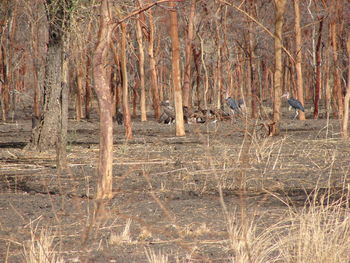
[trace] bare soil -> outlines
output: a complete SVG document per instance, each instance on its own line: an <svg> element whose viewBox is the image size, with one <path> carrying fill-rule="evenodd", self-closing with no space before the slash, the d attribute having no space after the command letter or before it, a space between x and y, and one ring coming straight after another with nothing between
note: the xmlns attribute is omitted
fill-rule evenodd
<svg viewBox="0 0 350 263"><path fill-rule="evenodd" d="M321 193L330 193L336 200L349 184L350 158L350 143L339 138L339 121L322 119L301 121L289 119L292 114L285 109L283 113L282 129L279 137L260 137L259 124L245 137L243 120L225 121L202 124L186 124L186 137L175 137L175 126L160 124L151 119L143 124L137 118L133 122L134 140L125 141L123 127L115 124L113 181L114 198L107 203L98 216L94 216L95 207L94 194L96 188L99 133L98 120L77 122L69 120L69 139L68 148L69 170L62 174L57 174L55 166L55 152L36 153L22 150L30 138L31 121L28 117L0 124L0 262L24 262L23 248L27 246L33 231L37 236L42 228L49 229L54 236L55 250L68 262L148 262L145 251L151 249L169 255L169 262L232 262L227 226L227 214L223 208L225 203L228 212L242 215L237 221L256 219L261 229L275 222L293 208L298 209L308 203L315 189ZM120 237L130 221L130 239Z"/></svg>

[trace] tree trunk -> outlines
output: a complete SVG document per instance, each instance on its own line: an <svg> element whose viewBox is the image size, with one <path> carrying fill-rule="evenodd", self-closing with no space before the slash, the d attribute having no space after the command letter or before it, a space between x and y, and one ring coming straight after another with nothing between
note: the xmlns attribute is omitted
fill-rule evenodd
<svg viewBox="0 0 350 263"><path fill-rule="evenodd" d="M191 101L190 96L192 90L191 79L191 66L192 50L193 28L194 20L196 5L196 0L192 0L191 2L191 6L188 24L187 29L187 36L185 46L185 55L186 59L185 64L184 81L183 86L183 106L187 107L191 107L192 105Z"/></svg>
<svg viewBox="0 0 350 263"><path fill-rule="evenodd" d="M140 101L141 121L147 121L146 99L145 82L144 61L145 61L144 50L144 49L142 33L142 30L140 22L140 15L138 20L137 18L136 25L136 35L138 44L139 54L139 67L140 87L140 94L141 92Z"/></svg>
<svg viewBox="0 0 350 263"><path fill-rule="evenodd" d="M123 21L123 23L121 23L122 36L121 47L121 65L123 84L122 82L123 90L122 98L123 100L123 114L125 131L125 135L127 140L132 139L132 129L130 112L129 108L128 93L128 77L127 72L126 51L126 25Z"/></svg>
<svg viewBox="0 0 350 263"><path fill-rule="evenodd" d="M297 81L297 99L302 103L300 104L304 105L303 84L302 63L302 45L301 34L300 19L301 21L300 14L300 0L296 0L294 1L295 23L295 33L296 37L295 41L296 57L295 65ZM305 120L305 113L300 111L299 116L299 120Z"/></svg>
<svg viewBox="0 0 350 263"><path fill-rule="evenodd" d="M68 96L69 92L68 85L68 78L69 74L68 69L69 60L67 56L64 55L68 53L69 41L69 37L67 34L64 38L63 44L62 63L62 80L61 103L61 111L59 116L58 127L59 132L58 137L58 141L56 149L58 173L61 173L65 169L67 169L67 154L66 150L67 146L67 142L68 120Z"/></svg>
<svg viewBox="0 0 350 263"><path fill-rule="evenodd" d="M349 115L349 111L350 93L350 62L348 62L348 76L346 92L344 100L344 117L342 121L342 131L341 133L343 138L348 138L348 129ZM347 41L347 47L348 57L350 57L350 36L349 34Z"/></svg>
<svg viewBox="0 0 350 263"><path fill-rule="evenodd" d="M173 8L170 11L170 34L172 45L172 75L174 95L175 106L176 122L176 136L185 136L184 121L183 109L182 102L182 95L180 75L180 44L178 34L178 24L176 6L176 2L171 2L170 5Z"/></svg>
<svg viewBox="0 0 350 263"><path fill-rule="evenodd" d="M54 149L56 145L59 128L59 124L61 117L61 97L62 87L61 83L62 79L62 59L63 45L61 37L56 38L55 32L52 28L50 31L50 38L48 48L46 66L46 72L44 86L44 103L42 116L42 120L37 127L32 133L32 137L31 141L28 145L29 148L41 151L49 149Z"/></svg>
<svg viewBox="0 0 350 263"><path fill-rule="evenodd" d="M67 58L63 58L64 49L68 46L68 32L70 19L70 15L69 11L72 6L72 1L68 0L53 3L49 0L45 3L51 8L46 11L48 21L50 21L48 29L49 31L49 37L46 66L44 89L44 102L43 111L39 125L32 132L31 142L25 147L41 151L57 148L58 154L65 152L66 139L67 119L68 105L68 96L66 96L65 82L66 80L63 75L63 65ZM59 160L65 160L65 156L57 156L58 164L58 169L65 167L60 167L62 162Z"/></svg>
<svg viewBox="0 0 350 263"><path fill-rule="evenodd" d="M160 109L159 94L158 81L157 76L156 61L154 55L154 34L155 29L152 12L151 10L148 11L149 19L149 43L148 50L150 67L151 75L151 85L152 95L154 114L155 119L158 121L160 116Z"/></svg>
<svg viewBox="0 0 350 263"><path fill-rule="evenodd" d="M275 34L274 39L275 45L274 50L275 48L275 62L274 83L274 87L273 110L273 120L275 123L272 130L272 135L277 136L280 132L281 108L281 100L282 90L281 86L282 80L282 40L283 18L285 8L286 0L274 0L276 5L275 14Z"/></svg>
<svg viewBox="0 0 350 263"><path fill-rule="evenodd" d="M108 52L110 47L109 43L111 38L112 25L108 10L108 0L102 0L100 8L100 20L98 40L95 50L93 64L95 87L96 92L99 103L100 115L100 138L99 163L98 167L99 171L99 176L97 184L97 188L96 199L99 200L112 198L112 176L113 154L113 132L112 109L112 97L109 85L109 79L106 74L105 67L108 63Z"/></svg>
<svg viewBox="0 0 350 263"><path fill-rule="evenodd" d="M313 115L314 119L318 119L319 109L319 104L321 85L321 79L322 81L321 74L321 42L322 36L323 20L323 16L320 21L318 36L318 38L316 46L316 51L315 49L316 55L316 78L315 89L314 108L314 113Z"/></svg>
<svg viewBox="0 0 350 263"><path fill-rule="evenodd" d="M79 60L77 67L76 86L76 120L79 121L81 120L82 116L82 101L83 83L83 71L81 62Z"/></svg>
<svg viewBox="0 0 350 263"><path fill-rule="evenodd" d="M341 87L340 73L338 67L338 49L336 31L336 22L332 22L331 27L331 39L333 51L333 68L334 80L334 84L333 93L338 105L338 115L339 119L342 119L344 110L343 99Z"/></svg>
<svg viewBox="0 0 350 263"><path fill-rule="evenodd" d="M91 107L91 98L92 94L91 83L90 71L91 67L91 61L90 56L91 55L87 54L86 67L86 73L85 92L85 118L89 120L90 119Z"/></svg>

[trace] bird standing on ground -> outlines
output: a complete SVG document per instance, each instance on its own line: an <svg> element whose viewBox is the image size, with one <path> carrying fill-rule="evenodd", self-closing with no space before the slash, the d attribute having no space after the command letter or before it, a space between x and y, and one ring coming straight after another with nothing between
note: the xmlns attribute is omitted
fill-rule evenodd
<svg viewBox="0 0 350 263"><path fill-rule="evenodd" d="M241 112L241 105L245 104L244 103L243 99L236 100L230 97L226 98L227 105L230 107L233 113L237 113L240 114Z"/></svg>
<svg viewBox="0 0 350 263"><path fill-rule="evenodd" d="M290 97L290 96L289 92L287 92L281 97L285 97L287 100L289 104L293 109L294 107L295 113L295 115L293 119L295 119L298 115L299 114L298 110L302 110L300 111L305 112L305 110L303 106L300 101L294 98Z"/></svg>

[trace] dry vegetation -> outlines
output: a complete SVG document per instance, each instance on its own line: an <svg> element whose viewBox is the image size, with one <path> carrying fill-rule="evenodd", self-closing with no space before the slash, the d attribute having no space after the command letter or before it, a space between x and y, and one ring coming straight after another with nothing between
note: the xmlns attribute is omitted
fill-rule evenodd
<svg viewBox="0 0 350 263"><path fill-rule="evenodd" d="M114 197L96 219L94 211L97 207L93 199L96 182L96 161L98 157L98 122L70 122L69 175L57 175L54 166L54 152L47 152L39 155L13 148L2 148L1 162L1 253L5 262L230 262L349 262L349 208L348 203L349 143L338 138L338 122L331 120L311 120L304 122L285 120L282 128L283 134L278 137L258 137L254 134L245 137L239 124L230 121L186 126L187 138L172 137L174 126L161 124L151 121L147 124L134 122L135 139L127 142L121 136L122 127L115 125L114 166ZM18 145L29 136L28 120L16 124L1 124L2 142L13 146Z"/></svg>

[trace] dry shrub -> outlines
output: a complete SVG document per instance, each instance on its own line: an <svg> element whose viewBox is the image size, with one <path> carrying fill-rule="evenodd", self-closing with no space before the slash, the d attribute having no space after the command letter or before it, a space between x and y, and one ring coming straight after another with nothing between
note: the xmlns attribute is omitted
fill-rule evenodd
<svg viewBox="0 0 350 263"><path fill-rule="evenodd" d="M123 232L119 234L111 233L109 240L109 243L112 245L119 245L123 243L132 243L132 239L130 233L130 228L132 221L131 219L128 219L124 228Z"/></svg>
<svg viewBox="0 0 350 263"><path fill-rule="evenodd" d="M345 208L339 204L325 205L318 206L313 204L297 212L291 212L287 218L279 220L277 223L265 229L258 229L258 225L256 221L249 222L249 219L242 223L234 219L239 217L234 215L227 217L230 247L233 254L232 262L239 263L247 262L256 263L276 262L311 263L346 263L350 262L350 218L349 209Z"/></svg>
<svg viewBox="0 0 350 263"><path fill-rule="evenodd" d="M54 242L55 236L49 229L42 228L38 234L37 228L31 227L31 238L23 247L24 251L23 254L24 258L24 262L29 263L62 263L65 261L56 253Z"/></svg>
<svg viewBox="0 0 350 263"><path fill-rule="evenodd" d="M285 262L333 263L350 262L350 217L349 210L344 208L339 204L334 205L320 206L311 205L313 206L304 209L299 214L292 214L287 231L286 235L281 238L279 243L281 248Z"/></svg>
<svg viewBox="0 0 350 263"><path fill-rule="evenodd" d="M159 253L156 253L154 250L150 249L145 249L145 253L148 261L150 263L167 263L168 261L168 256L163 254L160 250Z"/></svg>

